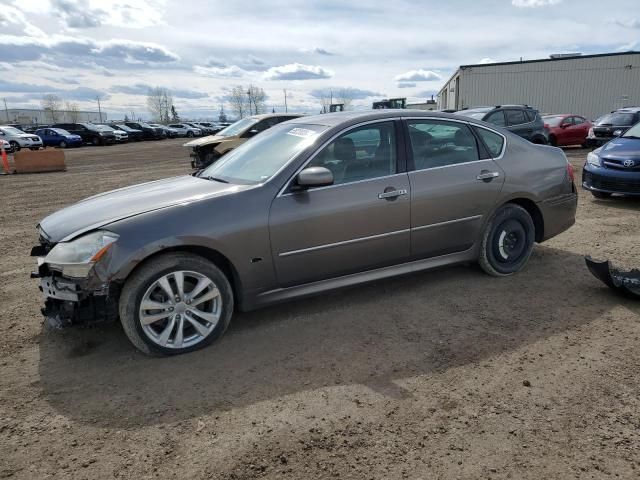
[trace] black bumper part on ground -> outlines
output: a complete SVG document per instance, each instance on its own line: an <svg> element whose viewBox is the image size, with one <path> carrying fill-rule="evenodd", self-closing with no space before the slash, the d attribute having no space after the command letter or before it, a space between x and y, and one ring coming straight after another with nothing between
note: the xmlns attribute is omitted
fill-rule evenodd
<svg viewBox="0 0 640 480"><path fill-rule="evenodd" d="M588 256L585 258L586 264L591 273L609 287L631 297L640 299L640 270L634 269L627 272L623 272L611 266L608 260L604 261L597 261Z"/></svg>

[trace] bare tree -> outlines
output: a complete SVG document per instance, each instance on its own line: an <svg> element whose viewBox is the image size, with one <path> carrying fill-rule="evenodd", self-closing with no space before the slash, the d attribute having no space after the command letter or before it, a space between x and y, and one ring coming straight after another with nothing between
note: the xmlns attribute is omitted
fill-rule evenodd
<svg viewBox="0 0 640 480"><path fill-rule="evenodd" d="M245 115L247 110L247 106L246 93L242 85L237 85L231 89L229 96L229 101L231 105L232 110L236 113L239 118L243 118Z"/></svg>
<svg viewBox="0 0 640 480"><path fill-rule="evenodd" d="M171 116L171 112L173 105L173 101L172 96L167 89L160 87L150 88L147 97L147 107L153 118L161 123L169 123Z"/></svg>
<svg viewBox="0 0 640 480"><path fill-rule="evenodd" d="M341 88L336 92L335 97L335 103L340 103L344 105L344 110L349 110L353 108L352 104L355 96L355 91L351 88Z"/></svg>
<svg viewBox="0 0 640 480"><path fill-rule="evenodd" d="M66 110L68 114L70 122L75 123L79 122L80 118L80 113L78 104L74 102L66 102Z"/></svg>
<svg viewBox="0 0 640 480"><path fill-rule="evenodd" d="M253 85L249 85L247 92L247 98L249 105L251 114L251 109L255 114L264 113L266 110L266 94L263 88L257 87Z"/></svg>
<svg viewBox="0 0 640 480"><path fill-rule="evenodd" d="M52 94L45 94L41 102L41 105L46 114L48 114L51 119L51 122L54 123L58 121L58 117L61 107L62 103L62 99L58 95Z"/></svg>
<svg viewBox="0 0 640 480"><path fill-rule="evenodd" d="M330 90L325 90L321 91L317 97L320 101L321 107L320 113L328 113L330 105L332 104L334 99L332 90L328 89Z"/></svg>

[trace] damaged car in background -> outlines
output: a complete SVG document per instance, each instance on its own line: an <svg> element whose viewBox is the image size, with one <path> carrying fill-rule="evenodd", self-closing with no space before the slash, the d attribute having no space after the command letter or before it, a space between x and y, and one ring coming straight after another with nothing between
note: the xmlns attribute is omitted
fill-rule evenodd
<svg viewBox="0 0 640 480"><path fill-rule="evenodd" d="M302 115L292 114L263 114L243 118L215 134L204 137L185 143L184 146L192 149L191 155L191 166L195 169L200 169L205 168L213 163L228 152L239 146L255 135L279 123L300 117Z"/></svg>
<svg viewBox="0 0 640 480"><path fill-rule="evenodd" d="M31 250L39 265L35 273L45 297L44 317L55 326L119 319L127 336L138 349L148 354L163 355L185 353L208 345L224 333L235 310L249 310L282 301L385 278L455 264L477 262L487 274L498 277L512 275L525 267L537 242L544 242L574 225L577 199L572 166L560 148L536 145L490 124L454 115L410 110L378 110L363 112L345 112L298 118L268 129L198 173L145 183L94 196L51 214L38 224L39 244Z"/></svg>

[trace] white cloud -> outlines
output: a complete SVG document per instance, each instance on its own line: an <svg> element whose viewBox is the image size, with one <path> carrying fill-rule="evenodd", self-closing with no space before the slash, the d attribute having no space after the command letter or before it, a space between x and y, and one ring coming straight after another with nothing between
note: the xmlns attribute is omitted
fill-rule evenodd
<svg viewBox="0 0 640 480"><path fill-rule="evenodd" d="M637 18L630 18L628 19L613 19L612 22L613 23L619 26L632 29L640 29L640 20Z"/></svg>
<svg viewBox="0 0 640 480"><path fill-rule="evenodd" d="M402 74L398 75L394 78L394 81L399 82L420 82L425 81L440 80L441 76L435 72L428 70L418 69L416 70L411 70Z"/></svg>
<svg viewBox="0 0 640 480"><path fill-rule="evenodd" d="M533 8L540 7L557 4L563 0L512 0L512 5L522 8Z"/></svg>
<svg viewBox="0 0 640 480"><path fill-rule="evenodd" d="M208 67L204 66L194 66L193 69L194 72L204 76L212 77L225 78L235 78L242 77L245 73L243 70L235 65L233 65L228 67L224 66L217 67L217 66Z"/></svg>
<svg viewBox="0 0 640 480"><path fill-rule="evenodd" d="M296 63L281 66L273 67L266 71L264 75L265 80L300 80L323 79L334 77L334 72L319 66L307 65Z"/></svg>
<svg viewBox="0 0 640 480"><path fill-rule="evenodd" d="M496 61L489 57L484 57L486 58L482 58L479 62L479 64L485 64L496 63L494 62Z"/></svg>

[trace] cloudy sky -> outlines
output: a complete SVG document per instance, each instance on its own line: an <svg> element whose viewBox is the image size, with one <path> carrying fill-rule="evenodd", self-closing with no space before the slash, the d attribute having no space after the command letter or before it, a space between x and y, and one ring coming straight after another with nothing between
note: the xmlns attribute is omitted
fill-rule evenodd
<svg viewBox="0 0 640 480"><path fill-rule="evenodd" d="M0 0L0 97L4 97L9 107L38 107L43 94L54 93L87 109L96 110L98 95L111 118L121 118L127 111L146 117L146 94L151 85L171 89L179 114L196 118L214 117L232 86L254 84L267 91L269 109L283 110L283 89L287 89L289 109L316 114L320 108L318 94L329 89L352 88L359 108L369 107L372 101L385 97L407 97L411 101L423 101L436 92L460 64L544 58L553 53L580 52L587 54L640 49L640 2L636 0L616 0L615 7L604 11L601 0L396 0L389 2L370 0L249 0L245 1L141 0Z"/></svg>

